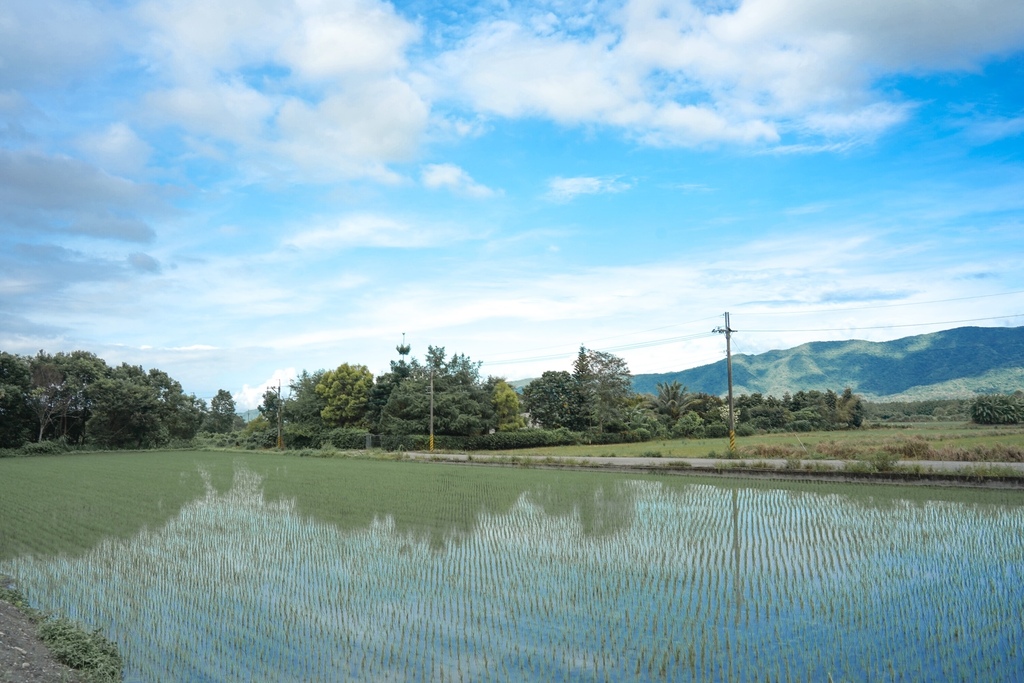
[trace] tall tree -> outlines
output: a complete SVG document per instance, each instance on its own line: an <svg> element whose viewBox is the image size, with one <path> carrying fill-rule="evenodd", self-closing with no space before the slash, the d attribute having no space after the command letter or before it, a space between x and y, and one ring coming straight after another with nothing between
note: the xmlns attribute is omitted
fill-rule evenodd
<svg viewBox="0 0 1024 683"><path fill-rule="evenodd" d="M203 426L204 431L215 433L229 433L238 428L239 419L236 413L236 405L232 395L229 391L220 388L212 399Z"/></svg>
<svg viewBox="0 0 1024 683"><path fill-rule="evenodd" d="M608 426L622 424L629 399L633 395L631 374L625 361L621 358L608 353L581 348L574 369L574 379L578 384L582 400L598 432L604 431Z"/></svg>
<svg viewBox="0 0 1024 683"><path fill-rule="evenodd" d="M522 416L518 395L514 388L502 379L493 380L492 400L496 422L497 431L514 431L525 427L525 421Z"/></svg>
<svg viewBox="0 0 1024 683"><path fill-rule="evenodd" d="M587 430L597 422L596 414L597 410L596 403L595 377L591 365L591 355L582 344L574 362L572 375L573 387L575 395L570 403L574 417L570 428L579 431Z"/></svg>
<svg viewBox="0 0 1024 683"><path fill-rule="evenodd" d="M434 432L440 435L473 435L485 432L493 422L493 407L491 403L491 393L479 378L479 362L473 362L466 355L454 354L448 359L444 347L430 346L423 365L410 365L411 375L393 390L381 417L380 430L389 434L421 434L429 432L431 382L433 386L434 412Z"/></svg>
<svg viewBox="0 0 1024 683"><path fill-rule="evenodd" d="M29 398L32 387L30 367L28 360L20 356L0 351L0 448L13 448L21 446L29 439L35 422L33 413L29 406Z"/></svg>
<svg viewBox="0 0 1024 683"><path fill-rule="evenodd" d="M53 356L53 362L64 372L65 382L66 400L63 404L63 411L59 417L59 435L70 442L81 443L85 440L86 425L91 415L91 401L89 391L91 385L111 372L106 362L91 352L77 350L67 354L59 352Z"/></svg>
<svg viewBox="0 0 1024 683"><path fill-rule="evenodd" d="M687 410L690 397L686 387L674 379L671 383L660 382L656 384L657 394L653 400L653 406L657 412L668 426L673 426Z"/></svg>
<svg viewBox="0 0 1024 683"><path fill-rule="evenodd" d="M320 414L325 423L332 426L348 427L365 426L371 389L373 385L373 376L366 366L344 363L334 370L325 371L314 390L326 403Z"/></svg>
<svg viewBox="0 0 1024 683"><path fill-rule="evenodd" d="M566 428L577 432L583 424L580 414L580 399L576 383L572 375L565 371L545 371L540 378L535 379L523 388L523 402L531 421L547 429Z"/></svg>
<svg viewBox="0 0 1024 683"><path fill-rule="evenodd" d="M64 374L49 356L40 351L31 363L31 376L32 388L29 394L29 404L37 419L38 424L37 441L42 441L55 416L59 415L63 411L68 398Z"/></svg>
<svg viewBox="0 0 1024 683"><path fill-rule="evenodd" d="M89 390L93 412L87 424L87 435L90 442L112 448L140 448L156 446L167 441L168 434L160 419L161 407L158 391L147 380L146 374L141 367L124 364L111 371L109 376L102 378L90 385Z"/></svg>

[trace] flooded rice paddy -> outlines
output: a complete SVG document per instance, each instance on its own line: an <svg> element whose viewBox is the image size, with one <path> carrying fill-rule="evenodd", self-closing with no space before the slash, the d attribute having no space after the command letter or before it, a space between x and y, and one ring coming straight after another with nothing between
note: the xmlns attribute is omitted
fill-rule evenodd
<svg viewBox="0 0 1024 683"><path fill-rule="evenodd" d="M279 455L180 454L83 457L12 466L0 460L0 505L5 529L0 536L0 572L13 576L32 603L100 629L121 646L128 681L541 680L1024 680L1024 495L1018 492L950 491L855 485L770 483L360 461L311 461ZM61 486L74 487L76 468L126 479L93 502L86 493L59 500ZM33 491L56 488L50 507Z"/></svg>

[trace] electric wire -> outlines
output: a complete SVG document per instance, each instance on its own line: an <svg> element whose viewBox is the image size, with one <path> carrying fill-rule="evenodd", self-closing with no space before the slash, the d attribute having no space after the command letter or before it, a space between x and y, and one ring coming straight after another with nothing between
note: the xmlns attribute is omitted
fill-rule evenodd
<svg viewBox="0 0 1024 683"><path fill-rule="evenodd" d="M742 332L749 333L818 332L848 332L864 330L892 329L914 327L921 327L997 320L1001 320L1019 317L1024 317L1024 313L999 316L957 320L920 323L912 323L858 327L824 328L778 329L743 329Z"/></svg>
<svg viewBox="0 0 1024 683"><path fill-rule="evenodd" d="M927 305L990 298L1020 294L1024 294L1024 289L1015 291L951 298L918 302L912 302L889 304L878 304L867 306L832 308L810 310L753 312L744 311L741 307L737 307L741 314L747 316L803 315L807 314L838 313L849 311L869 310Z"/></svg>

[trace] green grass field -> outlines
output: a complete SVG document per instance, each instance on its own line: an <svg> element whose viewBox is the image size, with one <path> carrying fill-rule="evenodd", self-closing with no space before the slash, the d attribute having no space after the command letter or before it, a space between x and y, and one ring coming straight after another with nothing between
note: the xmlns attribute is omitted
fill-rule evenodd
<svg viewBox="0 0 1024 683"><path fill-rule="evenodd" d="M1024 427L984 427L959 423L931 422L843 431L768 434L737 438L737 453L745 457L859 458L890 449L903 451L907 442L923 442L923 446L910 447L911 454L900 453L909 459L1012 461L1024 461ZM678 439L622 444L565 446L517 450L480 452L520 456L561 457L638 457L657 452L662 457L698 458L727 456L729 448L728 439Z"/></svg>

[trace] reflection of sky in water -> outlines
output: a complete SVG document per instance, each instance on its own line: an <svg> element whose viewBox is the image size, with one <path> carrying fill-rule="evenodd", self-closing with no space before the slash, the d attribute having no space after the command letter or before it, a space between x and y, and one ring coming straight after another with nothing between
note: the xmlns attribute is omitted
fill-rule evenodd
<svg viewBox="0 0 1024 683"><path fill-rule="evenodd" d="M819 680L878 677L1024 679L1022 508L941 502L868 506L837 496L778 489L666 484L648 480L619 480L612 491L596 489L584 515L570 514L550 490L526 491L507 512L481 513L470 531L451 533L439 547L424 536L397 528L392 517L379 517L362 529L347 531L298 513L292 501L265 502L260 477L243 467L226 494L210 489L159 530L145 530L131 541L107 540L78 559L18 559L0 564L0 571L14 575L33 603L105 628L126 654L128 681L188 680L203 681L382 679L406 680L567 679L590 680L758 678L767 673Z"/></svg>

